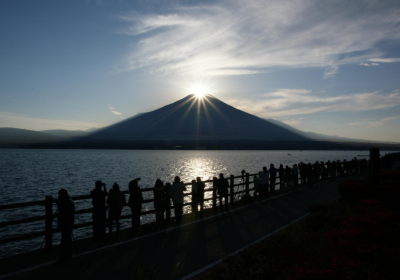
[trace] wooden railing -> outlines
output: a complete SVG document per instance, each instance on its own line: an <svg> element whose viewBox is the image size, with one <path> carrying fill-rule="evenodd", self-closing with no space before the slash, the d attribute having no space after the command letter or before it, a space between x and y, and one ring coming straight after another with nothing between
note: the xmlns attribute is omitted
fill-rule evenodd
<svg viewBox="0 0 400 280"><path fill-rule="evenodd" d="M53 198L51 195L45 197L45 200L20 203L16 203L5 205L0 205L0 210L20 208L35 206L45 206L45 215L41 216L37 216L16 220L1 222L0 227L1 228L14 225L23 224L45 220L45 230L17 235L10 237L0 239L0 245L3 244L32 238L41 236L45 236L45 248L49 250L52 248L53 238L54 233L60 232L61 229L53 228L53 219L58 216L53 211L53 204L57 203L58 199ZM257 173L252 174L246 173L239 176L230 175L228 178L230 184L229 197L229 202L234 203L236 194L249 194L254 188L250 189L250 185L255 183L250 181L250 177L259 174ZM217 204L217 191L216 176L211 180L201 181L207 184L212 183L212 186L205 189L205 192L212 192L212 196L209 198L205 198L204 201L208 201L212 200L212 208L216 210ZM73 201L92 199L90 195L82 195L71 197ZM94 223L91 221L73 225L75 229L91 226ZM93 208L85 208L87 209L76 210L74 214L92 213ZM277 179L275 185L280 185L281 189L282 189L283 178L279 178L277 168ZM166 212L167 220L171 218L171 210L175 207L171 206ZM154 210L141 211L141 216L151 214L155 212ZM154 188L146 188L141 189L143 193L152 192ZM190 199L192 200L183 204L185 206L191 205L193 210L193 199ZM120 220L132 218L132 215L123 215ZM145 199L142 203L149 203L154 202L154 199ZM184 196L190 196L193 198L193 193L189 192L184 194ZM234 190L238 186L243 186L244 190ZM240 183L235 182L235 179L243 179ZM195 181L183 184L186 185L192 185ZM297 177L297 183L300 179L300 171ZM123 191L124 194L128 194L130 191ZM334 171L337 176L339 171Z"/></svg>

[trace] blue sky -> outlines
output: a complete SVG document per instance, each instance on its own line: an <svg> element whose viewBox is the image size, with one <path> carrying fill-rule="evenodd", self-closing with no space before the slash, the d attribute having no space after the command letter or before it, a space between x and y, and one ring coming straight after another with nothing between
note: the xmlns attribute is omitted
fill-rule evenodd
<svg viewBox="0 0 400 280"><path fill-rule="evenodd" d="M0 127L15 127L35 130L54 129L85 129L108 125L142 112L151 111L189 95L195 86L204 86L212 94L226 103L263 118L275 118L301 130L353 138L400 142L400 1L252 1L123 1L32 1L0 1Z"/></svg>

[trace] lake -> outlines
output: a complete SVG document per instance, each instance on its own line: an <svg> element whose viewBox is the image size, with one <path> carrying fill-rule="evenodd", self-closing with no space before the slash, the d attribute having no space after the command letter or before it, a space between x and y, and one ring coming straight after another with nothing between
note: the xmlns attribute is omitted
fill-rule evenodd
<svg viewBox="0 0 400 280"><path fill-rule="evenodd" d="M172 182L174 177L178 175L185 182L189 182L197 177L207 180L223 172L227 177L232 174L236 176L240 175L243 169L250 173L256 173L272 163L277 167L281 164L291 166L295 163L335 160L350 160L355 157L360 158L369 158L369 151L230 151L224 151L148 150L36 150L14 149L0 149L0 204L5 204L37 200L44 200L46 195L52 195L56 198L59 189L66 188L71 196L88 195L94 187L95 181L100 180L107 184L108 190L115 181L120 185L121 190L127 190L129 181L137 177L141 177L140 186L143 188L152 187L157 177L166 182ZM0 249L0 258L10 255L39 248L43 238L30 239L32 240L11 243L2 245ZM18 209L4 210L0 212L0 222L24 218L33 216L44 215L44 207L38 206ZM0 228L0 239L23 233L44 230L44 221ZM85 228L74 231L75 238L89 237L92 233L92 228ZM90 200L76 201L76 209L91 208ZM76 215L76 223L91 220L91 214ZM153 214L142 217L142 223L154 220ZM130 222L125 220L121 222L121 228L130 227ZM129 214L129 208L125 207L122 214ZM153 209L153 205L147 204L144 209ZM60 237L55 234L55 242ZM382 155L390 152L381 152Z"/></svg>

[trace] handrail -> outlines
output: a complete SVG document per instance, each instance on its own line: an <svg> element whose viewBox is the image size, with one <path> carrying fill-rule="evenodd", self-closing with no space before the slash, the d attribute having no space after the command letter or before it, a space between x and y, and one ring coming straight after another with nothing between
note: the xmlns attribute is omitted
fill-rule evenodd
<svg viewBox="0 0 400 280"><path fill-rule="evenodd" d="M45 235L46 237L46 248L51 248L52 240L52 234L60 231L60 230L52 227L54 215L52 209L52 204L58 202L58 199L47 196L45 200L0 205L0 210L18 208L32 206L46 206L46 215L42 216L37 216L16 220L1 222L0 224L0 228L8 226L46 220L46 230L37 232L23 234L7 238L0 239L0 245L7 243ZM259 173L247 173L237 176L232 175L225 179L230 180L230 203L235 202L235 196L239 194L248 193L255 188L250 188L250 184L254 184L254 181L250 181L250 176L258 175ZM217 178L215 177L211 180L204 180L203 183L210 183L213 185L205 189L204 192L213 192L212 197L203 199L204 201L208 201L212 200L212 208L216 208L216 187L215 183ZM277 173L275 185L280 185L281 187L285 180L293 180L289 177L279 178L279 169L277 169ZM75 201L91 199L91 195L80 195L72 197L70 198ZM76 215L93 212L93 208L87 208L74 211ZM85 222L83 223L74 225L74 229L91 226L94 222ZM141 211L141 216L155 213L155 210ZM153 187L140 189L143 192L153 192ZM143 200L143 203L150 203L154 202L154 198ZM185 192L183 197L192 196L193 198L193 192ZM119 219L128 219L132 217L132 215L124 215ZM184 206L191 205L193 208L193 199L189 202L185 202ZM170 204L169 214L167 210L167 218L169 218L170 210L174 208L174 206ZM302 180L299 169L297 181ZM233 188L239 186L244 186L243 190L235 189ZM243 179L243 181L239 183L234 182L235 179ZM192 182L186 182L184 186L192 185ZM130 194L127 190L121 192L125 194ZM364 166L364 171L368 170L368 166ZM339 170L336 170L335 177ZM128 206L128 202L124 205Z"/></svg>

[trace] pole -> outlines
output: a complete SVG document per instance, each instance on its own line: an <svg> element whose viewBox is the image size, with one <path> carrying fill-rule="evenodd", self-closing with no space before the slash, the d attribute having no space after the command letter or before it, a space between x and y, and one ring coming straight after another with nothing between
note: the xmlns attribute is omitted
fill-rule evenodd
<svg viewBox="0 0 400 280"><path fill-rule="evenodd" d="M52 248L52 224L53 220L52 207L52 197L53 196L49 195L45 197L45 217L46 215L45 224L45 249L47 250L51 250Z"/></svg>
<svg viewBox="0 0 400 280"><path fill-rule="evenodd" d="M212 196L213 200L212 198L213 204L213 209L216 210L216 199L217 193L216 195L217 189L217 177L213 177L213 198Z"/></svg>
<svg viewBox="0 0 400 280"><path fill-rule="evenodd" d="M246 194L249 194L249 173L246 173Z"/></svg>
<svg viewBox="0 0 400 280"><path fill-rule="evenodd" d="M234 175L230 175L230 201L232 205L234 202Z"/></svg>
<svg viewBox="0 0 400 280"><path fill-rule="evenodd" d="M370 148L370 174L371 182L373 187L378 187L380 183L380 172L379 153L379 148Z"/></svg>
<svg viewBox="0 0 400 280"><path fill-rule="evenodd" d="M195 215L198 211L197 212L198 208L197 210L196 200L195 187L196 181L194 180L192 180L192 199L191 203L192 201L191 207L192 205L192 211Z"/></svg>
<svg viewBox="0 0 400 280"><path fill-rule="evenodd" d="M166 183L166 192L168 203L167 202L166 213L166 222L169 222L171 218L171 211L170 194L170 189L171 185L170 183Z"/></svg>

